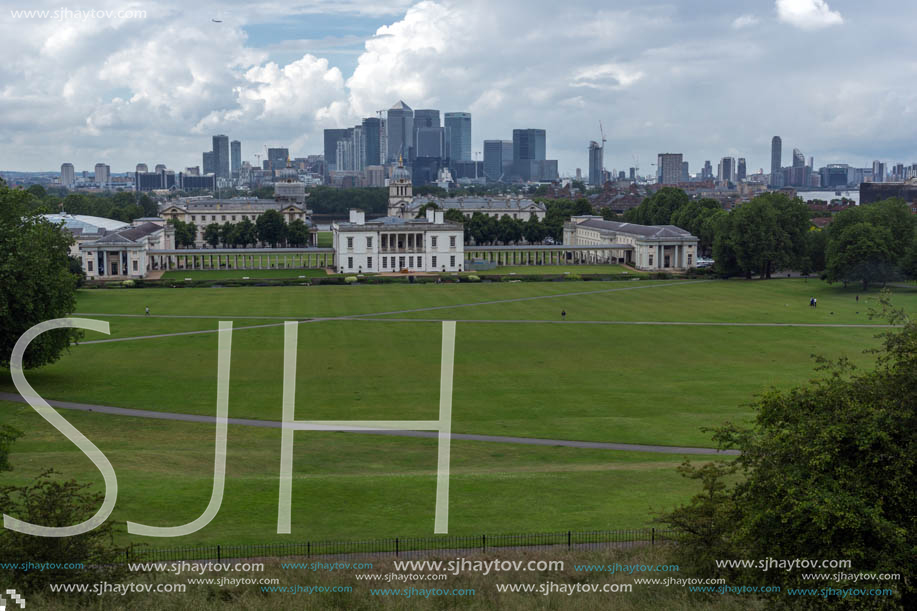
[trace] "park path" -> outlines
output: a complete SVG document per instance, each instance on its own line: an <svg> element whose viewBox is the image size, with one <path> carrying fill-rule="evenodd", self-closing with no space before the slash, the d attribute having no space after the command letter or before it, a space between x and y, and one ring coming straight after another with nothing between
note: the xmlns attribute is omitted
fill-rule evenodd
<svg viewBox="0 0 917 611"><path fill-rule="evenodd" d="M550 446L673 454L711 455L716 454L724 454L735 455L739 452L730 450L724 451L708 448L581 441L452 433L450 437L454 440L505 443L527 445ZM56 408L100 413L123 416L214 424L216 419L212 416L164 412L51 400L45 400L48 404ZM397 430L352 430L342 431L350 433L438 439L438 432ZM265 428L284 428L281 421L234 418L227 418L228 423L234 425ZM25 399L17 393L0 392L0 400L25 403ZM320 425L309 424L310 430L316 430ZM340 431L330 426L328 431ZM292 428L298 428L294 422Z"/></svg>

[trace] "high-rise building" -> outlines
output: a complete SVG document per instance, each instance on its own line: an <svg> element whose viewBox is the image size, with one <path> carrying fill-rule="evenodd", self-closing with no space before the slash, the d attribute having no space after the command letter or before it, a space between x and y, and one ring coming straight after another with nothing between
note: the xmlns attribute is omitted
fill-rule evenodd
<svg viewBox="0 0 917 611"><path fill-rule="evenodd" d="M324 129L324 159L325 163L324 168L324 180L326 184L329 182L330 172L340 169L336 165L338 146L339 141L348 137L348 129L345 128L341 129Z"/></svg>
<svg viewBox="0 0 917 611"><path fill-rule="evenodd" d="M94 182L103 188L107 188L110 182L110 167L103 163L96 163L94 170Z"/></svg>
<svg viewBox="0 0 917 611"><path fill-rule="evenodd" d="M513 129L513 148L514 174L525 180L541 180L540 174L532 170L539 165L531 162L544 161L546 158L546 132L542 129Z"/></svg>
<svg viewBox="0 0 917 611"><path fill-rule="evenodd" d="M276 148L267 148L267 159L269 164L268 168L274 171L286 168L287 161L289 157L289 152L288 148L283 148L280 147Z"/></svg>
<svg viewBox="0 0 917 611"><path fill-rule="evenodd" d="M588 149L588 176L589 184L595 186L600 186L604 184L603 169L604 169L603 148L597 141L590 141Z"/></svg>
<svg viewBox="0 0 917 611"><path fill-rule="evenodd" d="M62 187L69 187L75 183L75 171L72 163L64 163L61 165L60 176L60 182Z"/></svg>
<svg viewBox="0 0 917 611"><path fill-rule="evenodd" d="M422 127L416 130L415 144L416 150L415 158L442 158L444 149L444 129L441 127ZM416 114L415 116L415 126L416 124Z"/></svg>
<svg viewBox="0 0 917 611"><path fill-rule="evenodd" d="M885 182L886 170L886 164L878 160L875 160L872 165L872 182Z"/></svg>
<svg viewBox="0 0 917 611"><path fill-rule="evenodd" d="M364 159L363 157L364 168L369 168L369 166L378 166L384 163L385 159L385 147L383 146L384 136L384 121L380 118L365 118L362 122L362 136Z"/></svg>
<svg viewBox="0 0 917 611"><path fill-rule="evenodd" d="M431 155L429 148L422 152L419 149L418 135L421 129L428 129L426 130L441 128L440 117L440 111L436 109L418 109L414 111L413 130L413 144L415 157L442 157L442 152L438 155ZM436 138L430 131L426 132L427 144L431 144L430 140Z"/></svg>
<svg viewBox="0 0 917 611"><path fill-rule="evenodd" d="M135 171L138 172L148 172L148 168L147 164L143 163L138 163L136 166Z"/></svg>
<svg viewBox="0 0 917 611"><path fill-rule="evenodd" d="M657 155L657 179L660 184L677 184L681 180L683 156L682 154L663 153Z"/></svg>
<svg viewBox="0 0 917 611"><path fill-rule="evenodd" d="M689 161L682 161L681 174L681 182L686 183L690 181L690 176Z"/></svg>
<svg viewBox="0 0 917 611"><path fill-rule="evenodd" d="M504 176L504 153L506 141L500 140L485 140L483 144L483 169L485 178L489 181L494 182L498 182L502 180ZM510 147L510 163L512 160L511 156L512 146L511 141L509 141Z"/></svg>
<svg viewBox="0 0 917 611"><path fill-rule="evenodd" d="M723 157L720 162L718 168L718 180L726 182L736 183L736 165L735 158L729 157Z"/></svg>
<svg viewBox="0 0 917 611"><path fill-rule="evenodd" d="M472 159L471 150L471 114L467 112L448 112L444 114L444 122L447 151L447 155L451 161L469 161Z"/></svg>
<svg viewBox="0 0 917 611"><path fill-rule="evenodd" d="M159 173L164 171L167 170L167 166L164 164L157 164L154 169L154 172Z"/></svg>
<svg viewBox="0 0 917 611"><path fill-rule="evenodd" d="M628 177L630 181L636 181L636 168L634 167L630 167Z"/></svg>
<svg viewBox="0 0 917 611"><path fill-rule="evenodd" d="M792 168L798 168L805 167L806 163L805 157L798 148L794 148L792 155Z"/></svg>
<svg viewBox="0 0 917 611"><path fill-rule="evenodd" d="M387 119L388 153L388 162L393 163L398 161L399 157L410 161L413 155L413 139L414 131L413 127L414 115L413 111L404 101L400 101L387 111Z"/></svg>
<svg viewBox="0 0 917 611"><path fill-rule="evenodd" d="M778 136L774 136L772 139L771 154L771 164L770 185L776 187L782 186L782 174L781 170L782 164L782 139Z"/></svg>
<svg viewBox="0 0 917 611"><path fill-rule="evenodd" d="M705 160L702 172L701 178L704 180L713 180L713 175L712 165L710 160Z"/></svg>
<svg viewBox="0 0 917 611"><path fill-rule="evenodd" d="M212 174L216 174L216 168L214 155L213 151L211 151L202 153L202 170L204 175Z"/></svg>
<svg viewBox="0 0 917 611"><path fill-rule="evenodd" d="M744 182L747 176L746 161L745 158L738 158L737 175L737 182Z"/></svg>
<svg viewBox="0 0 917 611"><path fill-rule="evenodd" d="M233 176L238 176L241 168L241 142L237 140L230 141L230 170Z"/></svg>
<svg viewBox="0 0 917 611"><path fill-rule="evenodd" d="M230 168L229 141L228 137L224 135L216 135L212 137L212 151L214 156L213 161L215 169L214 172L217 178L222 178L226 179L230 178Z"/></svg>

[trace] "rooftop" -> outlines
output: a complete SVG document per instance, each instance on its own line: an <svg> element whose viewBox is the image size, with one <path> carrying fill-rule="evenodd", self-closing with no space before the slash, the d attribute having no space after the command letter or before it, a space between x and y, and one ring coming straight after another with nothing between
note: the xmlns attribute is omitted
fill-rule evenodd
<svg viewBox="0 0 917 611"><path fill-rule="evenodd" d="M624 222L610 221L603 220L596 218L590 218L579 223L579 225L596 229L641 236L647 238L669 239L674 238L692 238L691 233L674 225L666 225L650 226Z"/></svg>

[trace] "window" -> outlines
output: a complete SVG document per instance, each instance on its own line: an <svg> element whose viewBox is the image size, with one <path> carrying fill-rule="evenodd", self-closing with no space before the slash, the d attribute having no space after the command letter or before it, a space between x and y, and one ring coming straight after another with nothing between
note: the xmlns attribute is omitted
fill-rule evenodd
<svg viewBox="0 0 917 611"><path fill-rule="evenodd" d="M409 261L408 265L410 266L408 267L414 267L414 257L412 256L410 256L408 260Z"/></svg>
<svg viewBox="0 0 917 611"><path fill-rule="evenodd" d="M387 269L387 257L382 257L382 269Z"/></svg>
<svg viewBox="0 0 917 611"><path fill-rule="evenodd" d="M437 246L438 237L434 235L434 236L431 237L431 247L435 249Z"/></svg>
<svg viewBox="0 0 917 611"><path fill-rule="evenodd" d="M649 255L648 261L648 265L651 266L653 265L653 255Z"/></svg>
<svg viewBox="0 0 917 611"><path fill-rule="evenodd" d="M352 237L347 237L347 248L353 248L353 242L354 238Z"/></svg>
<svg viewBox="0 0 917 611"><path fill-rule="evenodd" d="M367 249L371 249L372 247L373 238L370 236L366 237Z"/></svg>
<svg viewBox="0 0 917 611"><path fill-rule="evenodd" d="M687 263L689 267L692 263L692 254L688 253L690 254L687 254Z"/></svg>
<svg viewBox="0 0 917 611"><path fill-rule="evenodd" d="M437 257L433 255L431 260L432 262L432 267L434 267L435 268L437 264Z"/></svg>
<svg viewBox="0 0 917 611"><path fill-rule="evenodd" d="M404 256L400 256L399 259L399 269L403 269L405 266L405 258Z"/></svg>
<svg viewBox="0 0 917 611"><path fill-rule="evenodd" d="M87 268L89 272L92 272L93 270L93 262L91 259L87 261Z"/></svg>
<svg viewBox="0 0 917 611"><path fill-rule="evenodd" d="M454 267L455 265L455 256L453 255L454 256L450 256L450 267Z"/></svg>
<svg viewBox="0 0 917 611"><path fill-rule="evenodd" d="M194 222L196 220L194 215L191 215L191 222Z"/></svg>
<svg viewBox="0 0 917 611"><path fill-rule="evenodd" d="M134 260L133 263L133 271L136 272L138 271L138 261Z"/></svg>
<svg viewBox="0 0 917 611"><path fill-rule="evenodd" d="M454 236L450 236L450 247L453 248L456 246L456 236L452 235Z"/></svg>
<svg viewBox="0 0 917 611"><path fill-rule="evenodd" d="M216 215L211 215L211 219L212 221L216 221Z"/></svg>
<svg viewBox="0 0 917 611"><path fill-rule="evenodd" d="M348 257L348 268L351 269L353 268L353 257Z"/></svg>
<svg viewBox="0 0 917 611"><path fill-rule="evenodd" d="M232 215L231 218L232 221L236 221L236 216L234 215Z"/></svg>
<svg viewBox="0 0 917 611"><path fill-rule="evenodd" d="M371 269L373 265L373 261L372 257L367 257L367 268L370 269Z"/></svg>
<svg viewBox="0 0 917 611"><path fill-rule="evenodd" d="M226 221L226 215L221 215L221 220Z"/></svg>

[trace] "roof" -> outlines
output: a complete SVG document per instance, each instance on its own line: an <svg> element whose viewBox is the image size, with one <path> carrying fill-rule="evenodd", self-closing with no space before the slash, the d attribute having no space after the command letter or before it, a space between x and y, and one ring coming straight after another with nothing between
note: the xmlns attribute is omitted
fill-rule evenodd
<svg viewBox="0 0 917 611"><path fill-rule="evenodd" d="M485 210L500 210L535 211L546 212L546 205L526 198L474 197L440 198L433 198L426 196L416 196L407 207L408 210L415 210L432 201L439 207L443 209L457 209L462 211Z"/></svg>
<svg viewBox="0 0 917 611"><path fill-rule="evenodd" d="M85 215L72 215L65 213L59 213L57 214L45 214L41 216L50 222L56 224L63 222L65 228L74 233L87 234L95 234L122 229L131 226L127 223L107 218Z"/></svg>
<svg viewBox="0 0 917 611"><path fill-rule="evenodd" d="M413 110L402 100L400 100L389 109L391 110Z"/></svg>
<svg viewBox="0 0 917 611"><path fill-rule="evenodd" d="M175 207L190 213L230 212L234 211L247 212L263 212L270 209L281 210L292 206L305 211L303 206L287 201L278 202L272 199L224 199L220 200L180 201L166 205L163 210Z"/></svg>
<svg viewBox="0 0 917 611"><path fill-rule="evenodd" d="M441 223L432 223L426 218L403 219L399 217L386 216L368 220L362 225L349 222L340 222L335 225L342 230L353 230L376 229L382 227L388 227L399 226L403 227L418 226L419 229L433 227L440 228L453 229L457 230L461 228L461 224L448 221Z"/></svg>
<svg viewBox="0 0 917 611"><path fill-rule="evenodd" d="M127 245L136 243L143 238L151 234L163 229L163 227L154 223L148 222L134 227L130 227L113 233L108 234L90 243L90 245L118 244Z"/></svg>
<svg viewBox="0 0 917 611"><path fill-rule="evenodd" d="M658 225L652 226L590 218L590 219L580 222L579 226L640 236L646 238L668 239L689 238L695 238L690 232L673 225Z"/></svg>

